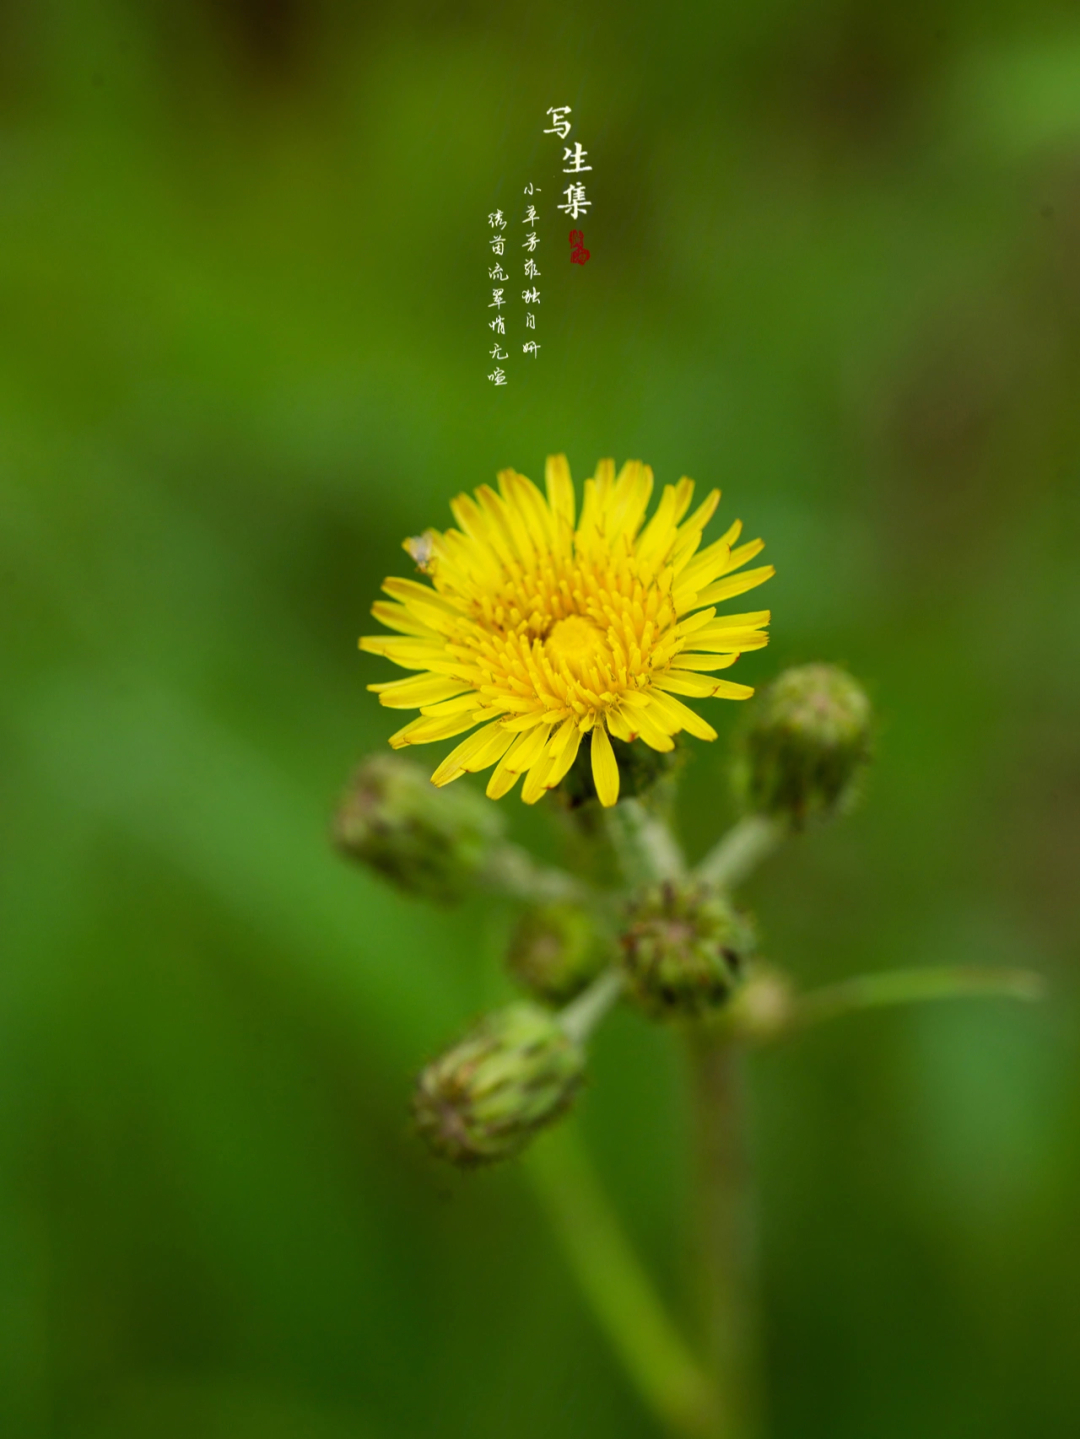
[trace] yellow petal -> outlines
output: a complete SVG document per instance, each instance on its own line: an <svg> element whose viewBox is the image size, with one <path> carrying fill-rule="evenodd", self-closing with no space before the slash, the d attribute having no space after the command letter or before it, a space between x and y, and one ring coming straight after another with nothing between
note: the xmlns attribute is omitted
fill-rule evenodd
<svg viewBox="0 0 1080 1439"><path fill-rule="evenodd" d="M769 624L771 617L771 611L767 610L727 615L718 615L708 626L708 633L712 633L725 630L737 630L759 628Z"/></svg>
<svg viewBox="0 0 1080 1439"><path fill-rule="evenodd" d="M522 516L526 525L542 542L545 549L551 544L556 531L550 508L540 492L530 479L512 470L500 472L499 481L507 501L515 506Z"/></svg>
<svg viewBox="0 0 1080 1439"><path fill-rule="evenodd" d="M636 542L635 551L640 566L650 571L661 562L670 548L676 532L675 515L677 496L675 486L666 485L659 506Z"/></svg>
<svg viewBox="0 0 1080 1439"><path fill-rule="evenodd" d="M551 731L545 726L541 725L536 727L525 734L520 748L516 748L512 763L513 767L520 772L528 771L546 746Z"/></svg>
<svg viewBox="0 0 1080 1439"><path fill-rule="evenodd" d="M475 754L470 757L465 765L466 772L475 773L481 771L497 763L511 746L515 737L503 728L500 723L489 727L490 736L486 744Z"/></svg>
<svg viewBox="0 0 1080 1439"><path fill-rule="evenodd" d="M607 711L606 720L611 735L628 743L633 741L637 736L637 731L633 727L631 722L620 708Z"/></svg>
<svg viewBox="0 0 1080 1439"><path fill-rule="evenodd" d="M576 505L574 489L566 456L561 454L547 457L545 469L545 485L549 504L554 515L565 521L571 530L574 526Z"/></svg>
<svg viewBox="0 0 1080 1439"><path fill-rule="evenodd" d="M534 804L547 793L548 787L546 781L552 766L552 755L546 751L543 755L535 762L527 774L522 788L521 799L526 804Z"/></svg>
<svg viewBox="0 0 1080 1439"><path fill-rule="evenodd" d="M719 580L702 590L697 597L697 604L715 604L743 593L765 582L775 574L775 566L767 565Z"/></svg>
<svg viewBox="0 0 1080 1439"><path fill-rule="evenodd" d="M684 476L679 481L675 487L676 495L676 504L674 518L676 524L680 523L687 511L692 500L695 486L694 481ZM717 492L717 502L719 499L719 492Z"/></svg>
<svg viewBox="0 0 1080 1439"><path fill-rule="evenodd" d="M721 491L717 488L713 488L707 495L703 502L694 513L680 527L680 536L687 536L696 531L702 531L714 513L719 503L721 496Z"/></svg>
<svg viewBox="0 0 1080 1439"><path fill-rule="evenodd" d="M517 482L519 478L513 470L499 472L498 480L502 494L502 520L511 536L518 556L527 569L532 569L536 556L534 534L530 534L530 518L518 502ZM535 534L535 541L543 541L544 535L541 530Z"/></svg>
<svg viewBox="0 0 1080 1439"><path fill-rule="evenodd" d="M442 634L450 632L460 623L463 616L457 607L430 588L409 580L392 577L384 581L383 588L385 592L402 601L408 612L424 625Z"/></svg>
<svg viewBox="0 0 1080 1439"><path fill-rule="evenodd" d="M382 656L404 669L426 670L432 662L438 662L446 658L446 649L426 638L406 638L384 635L380 636L362 636L359 641L359 647L362 651Z"/></svg>
<svg viewBox="0 0 1080 1439"><path fill-rule="evenodd" d="M489 510L478 503L479 491L476 499L464 493L457 495L450 503L451 510L461 530L473 544L473 550L489 548L494 551L499 559L505 563L510 557L505 538Z"/></svg>
<svg viewBox="0 0 1080 1439"><path fill-rule="evenodd" d="M453 781L469 770L471 764L506 734L496 720L478 730L455 748L437 768L431 777L432 783L441 787ZM511 735L504 749L513 741ZM486 762L494 763L494 757Z"/></svg>
<svg viewBox="0 0 1080 1439"><path fill-rule="evenodd" d="M765 542L760 539L756 539L743 545L732 551L725 573L736 570L764 549Z"/></svg>
<svg viewBox="0 0 1080 1439"><path fill-rule="evenodd" d="M680 652L672 659L670 668L673 672L682 670L697 671L713 671L732 666L738 658L738 652L725 654L718 653L704 654Z"/></svg>
<svg viewBox="0 0 1080 1439"><path fill-rule="evenodd" d="M485 709L484 703L475 692L470 690L454 698L421 707L421 714L425 716L442 718L458 714L471 709L481 712ZM682 662L682 656L678 656L678 663Z"/></svg>
<svg viewBox="0 0 1080 1439"><path fill-rule="evenodd" d="M620 784L618 765L604 724L598 723L593 726L591 749L592 773L595 787L602 806L611 807L617 802Z"/></svg>
<svg viewBox="0 0 1080 1439"><path fill-rule="evenodd" d="M648 707L635 713L632 722L640 739L651 748L660 753L670 752L675 747L671 736L682 726L671 722L657 701L659 697L655 692L651 692Z"/></svg>
<svg viewBox="0 0 1080 1439"><path fill-rule="evenodd" d="M715 685L724 682L715 680L711 676L686 673L679 674L669 671L653 677L652 689L700 698L711 697L715 691Z"/></svg>
<svg viewBox="0 0 1080 1439"><path fill-rule="evenodd" d="M740 653L764 648L770 642L767 632L756 630L740 630L722 631L718 633L701 633L694 636L693 643L696 649L702 652L723 653Z"/></svg>
<svg viewBox="0 0 1080 1439"><path fill-rule="evenodd" d="M485 793L490 798L496 800L502 798L511 791L521 776L521 772L502 768L501 764L494 769L486 787Z"/></svg>
<svg viewBox="0 0 1080 1439"><path fill-rule="evenodd" d="M467 683L436 674L422 674L407 679L366 686L369 691L379 694L381 705L394 708L416 708L451 698L471 688Z"/></svg>
<svg viewBox="0 0 1080 1439"><path fill-rule="evenodd" d="M445 600L429 584L422 584L417 581L400 577L389 577L383 582L382 589L408 607L414 602L430 605L447 613L456 614L456 609L450 602Z"/></svg>
<svg viewBox="0 0 1080 1439"><path fill-rule="evenodd" d="M546 778L546 784L549 789L558 785L575 762L582 738L582 732L576 723L569 721L572 726L571 732L561 751L553 754L552 764Z"/></svg>
<svg viewBox="0 0 1080 1439"><path fill-rule="evenodd" d="M678 589L676 593L676 607L678 608L677 594L684 591L696 591L709 584L726 570L730 559L730 548L724 540L719 540L696 555L680 574Z"/></svg>
<svg viewBox="0 0 1080 1439"><path fill-rule="evenodd" d="M667 721L695 736L704 740L716 740L717 732L694 711L670 695L656 694L655 698L657 706L664 714Z"/></svg>
<svg viewBox="0 0 1080 1439"><path fill-rule="evenodd" d="M417 619L401 604L384 601L376 601L371 608L372 615L387 627L411 636L425 637L438 643L442 642L441 635Z"/></svg>
<svg viewBox="0 0 1080 1439"><path fill-rule="evenodd" d="M722 680L716 680L712 696L734 700L744 700L752 697L755 692L754 687L732 681Z"/></svg>
<svg viewBox="0 0 1080 1439"><path fill-rule="evenodd" d="M522 772L521 768L516 767L517 755L527 739L525 734L519 734L513 741L510 747L499 761L487 785L486 793L490 798L497 799L502 797L511 790Z"/></svg>
<svg viewBox="0 0 1080 1439"><path fill-rule="evenodd" d="M431 743L457 735L475 727L486 713L478 708L468 712L446 717L422 717L414 720L391 736L389 742L395 750L414 744Z"/></svg>
<svg viewBox="0 0 1080 1439"><path fill-rule="evenodd" d="M715 608L709 608L691 615L679 621L675 628L675 635L681 637L697 632L710 623L715 617Z"/></svg>
<svg viewBox="0 0 1080 1439"><path fill-rule="evenodd" d="M615 485L607 517L606 532L609 544L613 546L622 535L632 543L641 525L653 488L654 481L652 469L638 461L627 461L620 473Z"/></svg>
<svg viewBox="0 0 1080 1439"><path fill-rule="evenodd" d="M534 710L504 720L505 727L509 730L516 733L523 732L543 723L550 723L552 719L560 716L554 716L543 710Z"/></svg>

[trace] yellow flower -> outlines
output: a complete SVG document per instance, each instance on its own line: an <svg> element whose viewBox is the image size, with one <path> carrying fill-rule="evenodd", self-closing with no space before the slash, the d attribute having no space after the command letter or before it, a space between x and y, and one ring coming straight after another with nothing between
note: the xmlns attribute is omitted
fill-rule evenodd
<svg viewBox="0 0 1080 1439"><path fill-rule="evenodd" d="M485 486L450 503L458 527L408 540L403 545L432 583L390 577L371 613L397 634L363 637L359 646L419 674L370 687L387 707L420 710L420 716L390 738L394 748L437 741L472 730L431 775L436 786L495 765L486 794L500 799L524 773L523 800L533 803L562 780L576 758L583 735L590 733L592 774L601 804L611 807L619 796L619 772L609 735L668 751L680 730L711 741L717 732L677 697L746 699L752 688L709 675L733 664L741 652L765 646L768 610L717 617L715 605L760 585L774 573L772 565L734 574L764 547L759 539L732 549L743 527L737 520L719 540L700 551L702 531L720 501L717 489L685 520L695 486L688 478L666 487L656 511L642 528L653 485L651 468L628 461L616 478L613 460L603 460L585 487L583 511L575 529L576 495L564 455L546 461L546 499L531 481L510 469L498 474L499 493Z"/></svg>

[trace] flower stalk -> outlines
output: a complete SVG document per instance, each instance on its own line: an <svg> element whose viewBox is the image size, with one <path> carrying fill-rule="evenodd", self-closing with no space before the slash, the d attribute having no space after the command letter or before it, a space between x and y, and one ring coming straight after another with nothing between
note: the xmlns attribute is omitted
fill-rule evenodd
<svg viewBox="0 0 1080 1439"><path fill-rule="evenodd" d="M744 1077L740 1050L727 1039L697 1027L687 1033L692 1105L696 1204L695 1225L699 1302L707 1370L716 1402L715 1439L757 1439L761 1432L761 1387L752 1182L745 1138Z"/></svg>
<svg viewBox="0 0 1080 1439"><path fill-rule="evenodd" d="M665 820L650 810L637 798L623 800L605 812L608 833L626 882L631 886L658 881L683 879L686 872L686 864L680 847Z"/></svg>
<svg viewBox="0 0 1080 1439"><path fill-rule="evenodd" d="M487 890L529 903L544 904L587 901L591 895L588 887L566 871L540 864L525 850L515 844L505 843L491 850L478 876L478 882Z"/></svg>
<svg viewBox="0 0 1080 1439"><path fill-rule="evenodd" d="M782 819L764 814L750 814L745 816L731 828L698 865L696 872L698 878L720 889L733 889L748 879L758 865L778 848L787 834L787 828Z"/></svg>
<svg viewBox="0 0 1080 1439"><path fill-rule="evenodd" d="M606 1197L573 1124L555 1131L533 1149L527 1161L529 1174L573 1275L643 1402L668 1431L685 1439L720 1439L717 1403L708 1377L668 1315L624 1233L618 1216Z"/></svg>
<svg viewBox="0 0 1080 1439"><path fill-rule="evenodd" d="M559 1023L566 1034L575 1044L584 1045L591 1036L594 1030L618 999L624 989L624 976L618 968L611 967L603 973L581 994L559 1013Z"/></svg>
<svg viewBox="0 0 1080 1439"><path fill-rule="evenodd" d="M691 872L666 818L684 752L681 734L712 741L718 734L684 699L748 699L751 687L715 676L767 642L768 610L719 615L716 608L769 580L772 566L745 569L762 542L739 543L740 521L703 547L718 490L691 512L692 481L668 485L646 521L654 481L648 466L602 461L586 486L581 513L564 456L547 463L544 493L512 469L452 505L457 527L405 542L423 579L388 579L373 613L391 633L363 638L360 647L410 672L407 678L370 685L384 706L420 712L389 740L395 749L457 739L430 778L401 757L368 760L343 795L333 829L337 848L407 892L446 904L483 889L523 904L508 945L507 972L531 996L486 1015L420 1073L414 1098L414 1123L436 1155L465 1168L513 1158L568 1112L581 1087L596 1029L623 995L650 1019L677 1026L686 1045L694 1138L700 1337L689 1347L636 1258L572 1125L546 1135L525 1161L578 1285L642 1399L663 1426L681 1439L761 1439L763 1407L754 1262L753 1195L745 1142L744 1051L856 1011L968 995L1039 999L1043 982L1028 971L962 968L906 969L858 976L800 995L783 971L759 959L755 930L729 896L787 839L846 812L858 798L873 749L873 709L861 684L836 665L812 664L785 670L749 708L734 748L732 779L745 814ZM496 808L465 787L443 794L452 781L488 770L490 801L520 789L527 805L559 788L564 819L578 847L568 871L545 866L508 840Z"/></svg>
<svg viewBox="0 0 1080 1439"><path fill-rule="evenodd" d="M1034 1003L1046 996L1046 983L1042 976L1030 970L986 967L933 967L899 969L859 976L817 989L793 999L785 1032L795 1031L861 1011L920 1002L973 997L999 997Z"/></svg>

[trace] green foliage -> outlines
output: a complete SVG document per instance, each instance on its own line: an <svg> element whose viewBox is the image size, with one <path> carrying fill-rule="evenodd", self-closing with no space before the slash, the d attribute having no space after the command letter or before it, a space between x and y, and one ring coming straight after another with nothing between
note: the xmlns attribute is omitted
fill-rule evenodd
<svg viewBox="0 0 1080 1439"><path fill-rule="evenodd" d="M869 683L884 722L872 804L760 874L749 897L767 919L766 952L810 984L899 963L999 963L1045 967L1060 999L1003 1027L990 1010L884 1015L759 1056L752 1070L775 1439L1060 1438L1078 1427L1080 1067L1072 992L1080 930L1075 894L1080 813L1080 481L1079 24L1059 3L838 4L526 7L40 0L0 11L0 569L0 1027L0 1432L27 1439L190 1433L456 1439L645 1439L654 1432L606 1352L513 1169L445 1187L406 1130L410 1075L471 1017L508 998L499 960L510 919L493 903L435 912L339 862L325 837L341 778L400 723L363 691L391 669L355 649L382 576L402 572L401 538L448 522L447 496L512 464L539 478L545 453L565 448L578 474L612 451L726 491L710 540L737 515L769 544L773 648L740 659L738 677L756 685L814 655L836 656ZM666 1032L619 1015L600 1035L580 1116L636 1239L669 1292L686 1291L683 1076ZM537 115L571 102L596 168L586 267L562 265L553 231L541 357L502 391L487 387L485 213L515 204L538 152ZM726 708L718 744L692 744L677 817L694 858L725 825ZM518 837L554 851L545 816L503 802Z"/></svg>

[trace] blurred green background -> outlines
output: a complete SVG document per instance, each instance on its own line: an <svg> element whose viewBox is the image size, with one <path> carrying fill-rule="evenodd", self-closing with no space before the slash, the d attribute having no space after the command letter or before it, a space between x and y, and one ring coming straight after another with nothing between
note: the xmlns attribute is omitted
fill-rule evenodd
<svg viewBox="0 0 1080 1439"><path fill-rule="evenodd" d="M607 453L725 488L720 516L768 539L775 644L738 667L751 683L807 658L844 661L869 685L882 716L879 757L865 808L776 858L750 888L769 952L809 983L901 963L1023 963L1049 974L1053 999L1040 1009L965 1003L853 1019L754 1060L751 1070L771 1412L775 1439L1065 1435L1080 1427L1080 1065L1075 992L1080 844L1080 17L1065 3L813 3L361 6L334 0L10 0L0 7L0 430L2 957L0 969L0 1430L16 1439L650 1436L654 1433L579 1297L518 1169L462 1179L427 1162L406 1124L411 1075L480 1008L506 992L498 961L510 914L480 903L445 915L408 902L329 852L326 820L351 765L399 723L363 690L389 668L355 649L383 575L409 572L400 537L449 522L448 497L511 464L539 478L546 452L565 449L579 479ZM685 1083L673 1037L624 1014L603 1028L581 1119L611 1192L673 1305L687 1295ZM548 175L540 359L489 386L486 214ZM569 268L543 111L568 103L590 158L589 266ZM680 824L695 856L730 818L724 746L738 707L718 705L721 742L695 748ZM505 802L519 837L550 850L548 819Z"/></svg>

